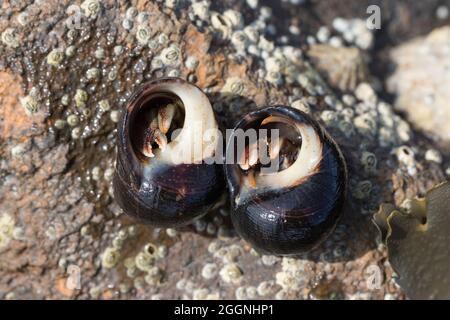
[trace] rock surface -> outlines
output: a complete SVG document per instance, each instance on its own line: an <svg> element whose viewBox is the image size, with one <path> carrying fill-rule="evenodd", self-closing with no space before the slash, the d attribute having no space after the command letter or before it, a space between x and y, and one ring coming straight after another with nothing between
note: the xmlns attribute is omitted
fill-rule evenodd
<svg viewBox="0 0 450 320"><path fill-rule="evenodd" d="M83 2L50 0L45 2L2 2L0 17L0 100L0 298L65 298L142 299L187 298L191 299L226 298L328 299L332 298L365 299L404 298L401 290L395 285L384 247L378 245L370 217L381 202L401 203L405 198L421 194L443 179L442 169L438 164L425 161L424 146L430 144L411 129L408 123L395 113L390 105L380 100L370 84L360 83L353 92L343 95L334 93L316 70L310 65L303 48L295 48L273 41L277 36L264 34L272 13L265 7L250 8L244 4L243 15L229 7L215 7L205 1L190 7L177 1L150 1L142 0L127 2L87 0ZM342 221L329 240L313 251L300 257L282 258L260 255L235 235L228 219L228 209L225 205L183 230L161 230L135 224L123 215L112 199L111 182L115 156L115 124L129 94L143 81L164 76L179 76L197 84L208 93L222 126L228 127L249 110L276 103L291 104L307 110L325 126L341 146L349 166L350 186L348 201ZM250 13L260 9L257 19Z"/></svg>
<svg viewBox="0 0 450 320"><path fill-rule="evenodd" d="M409 120L419 128L438 137L444 141L450 141L450 92L447 87L450 82L450 27L446 26L435 30L425 37L412 40L392 50L391 57L396 66L394 72L387 81L388 90L396 96L395 108L407 114Z"/></svg>

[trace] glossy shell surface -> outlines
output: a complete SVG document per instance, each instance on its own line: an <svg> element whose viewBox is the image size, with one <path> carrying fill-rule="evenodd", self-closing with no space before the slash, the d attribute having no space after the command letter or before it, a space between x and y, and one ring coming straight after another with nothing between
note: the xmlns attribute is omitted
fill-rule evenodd
<svg viewBox="0 0 450 320"><path fill-rule="evenodd" d="M256 184L250 187L246 181L246 174L238 164L227 164L225 172L231 196L232 220L237 232L260 252L278 255L292 255L304 253L315 247L333 231L341 215L345 199L347 182L347 172L344 158L337 145L318 123L305 113L290 107L276 106L259 110L247 115L236 125L235 130L239 129L258 128L267 118L285 119L288 123L295 124L287 130L296 130L295 126L301 129L296 134L300 135L301 144L297 159L290 167L272 175L267 176L262 180L255 179ZM233 134L227 143L227 153L233 147ZM280 177L284 170L289 174L285 177Z"/></svg>
<svg viewBox="0 0 450 320"><path fill-rule="evenodd" d="M118 146L116 171L113 182L115 199L125 213L145 223L161 227L173 227L187 224L195 218L204 214L213 206L224 191L223 171L221 167L215 164L211 165L203 163L203 155L194 152L190 157L184 156L187 149L194 142L187 139L194 121L202 121L205 128L216 128L217 124L209 101L199 88L183 80L175 78L167 78L150 82L144 85L132 95L119 123L118 130ZM181 132L173 141L169 141L164 150L155 150L153 157L146 157L140 147L145 135L145 122L146 114L166 100L170 102L175 100L179 101L185 114Z"/></svg>

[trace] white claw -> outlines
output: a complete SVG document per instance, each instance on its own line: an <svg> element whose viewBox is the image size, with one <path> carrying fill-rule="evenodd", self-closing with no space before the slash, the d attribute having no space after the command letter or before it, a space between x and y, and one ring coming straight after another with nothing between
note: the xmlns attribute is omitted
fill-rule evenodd
<svg viewBox="0 0 450 320"><path fill-rule="evenodd" d="M258 158L259 160L258 153L258 143L254 143L248 147L242 155L240 166L243 170L247 170L258 163Z"/></svg>
<svg viewBox="0 0 450 320"><path fill-rule="evenodd" d="M280 137L277 139L275 139L271 141L269 148L269 155L271 160L272 160L278 157L281 149L282 143L283 145L284 139Z"/></svg>
<svg viewBox="0 0 450 320"><path fill-rule="evenodd" d="M283 170L287 169L288 168L292 165L292 163L288 158L284 158L284 159L281 164L280 169Z"/></svg>
<svg viewBox="0 0 450 320"><path fill-rule="evenodd" d="M152 131L152 132L156 130L157 128L158 130L158 121L155 117L151 122L149 126L149 127Z"/></svg>
<svg viewBox="0 0 450 320"><path fill-rule="evenodd" d="M144 156L152 158L153 156L154 158L154 155L152 151L151 141L147 142L144 146L144 147L142 151L144 155Z"/></svg>
<svg viewBox="0 0 450 320"><path fill-rule="evenodd" d="M249 146L248 157L248 163L250 167L251 167L257 164L259 158L258 153L258 143L256 143Z"/></svg>
<svg viewBox="0 0 450 320"><path fill-rule="evenodd" d="M155 132L158 128L158 124L156 119L155 119L150 122L149 127L150 131L150 135L147 137L145 143L144 141L144 146L142 150L142 153L147 157L154 157L152 146L153 141Z"/></svg>
<svg viewBox="0 0 450 320"><path fill-rule="evenodd" d="M251 167L247 164L249 163L244 163L240 164L241 169L245 171L246 171Z"/></svg>
<svg viewBox="0 0 450 320"><path fill-rule="evenodd" d="M175 113L175 108L176 108L174 104L168 104L168 105L159 109L157 118L158 126L162 133L165 134L167 133L170 127L173 118Z"/></svg>
<svg viewBox="0 0 450 320"><path fill-rule="evenodd" d="M163 133L158 129L156 129L154 133L154 137L155 141L158 145L162 152L163 151L164 151L168 143L166 135Z"/></svg>

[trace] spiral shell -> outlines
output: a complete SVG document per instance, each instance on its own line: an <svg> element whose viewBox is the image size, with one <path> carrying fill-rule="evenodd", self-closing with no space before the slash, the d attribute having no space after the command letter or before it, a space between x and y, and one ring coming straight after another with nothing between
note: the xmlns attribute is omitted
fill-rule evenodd
<svg viewBox="0 0 450 320"><path fill-rule="evenodd" d="M222 168L215 164L206 164L203 160L214 155L219 140L216 136L207 145L203 138L205 131L217 132L217 123L209 101L204 93L198 88L181 79L175 78L166 78L147 83L136 91L129 101L120 121L118 129L118 150L115 176L113 180L115 200L126 213L146 223L163 227L172 227L187 224L194 218L206 213L215 203L221 195L224 187Z"/></svg>
<svg viewBox="0 0 450 320"><path fill-rule="evenodd" d="M341 214L345 198L347 182L347 173L345 161L337 145L317 122L299 110L284 106L275 106L256 111L243 118L237 125L227 143L227 157L236 150L235 144L237 132L241 129L245 131L251 128L271 127L279 130L279 137L284 141L288 140L287 153L283 153L283 147L271 140L269 154L274 153L283 160L280 170L265 174L249 151L250 146L245 149L246 159L243 163L226 164L225 172L231 196L232 220L237 232L257 249L264 253L279 255L288 255L301 254L314 248L333 231ZM283 167L283 162L289 160L289 164Z"/></svg>

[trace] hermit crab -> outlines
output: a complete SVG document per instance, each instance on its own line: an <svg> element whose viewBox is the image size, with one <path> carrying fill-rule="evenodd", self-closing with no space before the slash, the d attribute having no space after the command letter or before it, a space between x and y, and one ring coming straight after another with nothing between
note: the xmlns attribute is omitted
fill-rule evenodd
<svg viewBox="0 0 450 320"><path fill-rule="evenodd" d="M124 212L146 223L163 227L172 227L187 224L194 218L206 213L217 201L224 191L223 169L217 164L206 164L205 160L214 156L220 141L217 123L210 103L206 95L197 87L181 79L175 78L166 78L149 82L138 89L131 97L122 115L118 128L118 148L115 175L113 181L115 199Z"/></svg>
<svg viewBox="0 0 450 320"><path fill-rule="evenodd" d="M294 255L303 253L315 247L333 231L341 215L345 198L347 182L347 173L345 161L339 147L316 121L306 114L296 109L285 106L273 106L256 111L245 116L235 127L227 142L226 151L227 163L225 167L225 173L231 197L231 218L238 234L249 242L259 251L263 253L279 255ZM252 128L257 138L250 141ZM264 158L269 161L260 161Z"/></svg>

